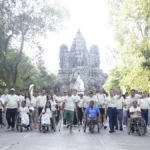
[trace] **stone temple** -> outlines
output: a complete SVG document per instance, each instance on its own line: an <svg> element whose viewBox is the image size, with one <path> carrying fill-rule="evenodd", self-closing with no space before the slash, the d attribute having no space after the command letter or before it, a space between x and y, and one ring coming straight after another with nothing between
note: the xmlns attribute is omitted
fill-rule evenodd
<svg viewBox="0 0 150 150"><path fill-rule="evenodd" d="M64 45L64 44L60 46L60 51L59 55L60 63L60 70L58 71L57 80L55 88L58 94L62 93L61 92L70 88L73 88L76 81L78 75L80 74L82 80L83 80L85 88L85 90L96 90L102 86L105 82L107 78L107 76L100 68L100 58L99 49L97 45L92 45L89 51L88 50L86 44L86 42L81 33L80 30L78 30L74 39L71 47L70 50L69 50L67 45Z"/></svg>

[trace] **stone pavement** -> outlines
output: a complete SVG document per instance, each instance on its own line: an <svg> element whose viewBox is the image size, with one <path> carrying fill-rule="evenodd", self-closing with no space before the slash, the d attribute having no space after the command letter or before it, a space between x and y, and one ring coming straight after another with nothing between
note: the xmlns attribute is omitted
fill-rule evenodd
<svg viewBox="0 0 150 150"><path fill-rule="evenodd" d="M79 127L74 127L73 129L74 133L70 135L67 128L62 128L60 132L59 131L55 132L51 131L48 133L41 133L37 130L31 131L25 131L21 133L16 131L8 131L5 129L0 129L0 150L150 150L150 128L148 129L148 133L144 136L139 137L137 134L128 135L125 128L124 131L117 131L116 133L110 134L107 128L107 130L102 129L99 134L95 131L94 135L88 132L88 130L85 134L82 129L79 133L78 128Z"/></svg>

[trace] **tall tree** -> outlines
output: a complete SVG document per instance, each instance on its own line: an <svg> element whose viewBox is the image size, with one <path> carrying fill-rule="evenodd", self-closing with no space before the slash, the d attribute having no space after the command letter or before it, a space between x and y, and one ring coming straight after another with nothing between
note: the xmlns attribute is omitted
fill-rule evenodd
<svg viewBox="0 0 150 150"><path fill-rule="evenodd" d="M0 51L3 59L3 66L5 75L5 79L8 86L10 86L10 77L11 73L13 73L13 85L16 85L16 83L18 75L18 68L22 58L24 46L26 43L32 41L39 36L45 36L47 31L55 31L62 26L62 21L67 17L68 13L68 12L62 5L61 7L59 3L52 3L55 1L47 0L33 0L32 2L29 0L1 0L0 3L0 32L2 37L4 37L2 42L0 42L2 47ZM18 53L16 56L15 64L12 72L8 64L8 53L10 48L14 48L17 49Z"/></svg>

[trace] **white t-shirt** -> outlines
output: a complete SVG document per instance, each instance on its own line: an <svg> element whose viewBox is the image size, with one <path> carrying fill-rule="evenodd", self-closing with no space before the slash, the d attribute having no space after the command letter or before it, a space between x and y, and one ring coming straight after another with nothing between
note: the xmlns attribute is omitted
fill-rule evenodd
<svg viewBox="0 0 150 150"><path fill-rule="evenodd" d="M75 102L78 102L75 98L74 96L67 96L65 100L65 110L74 111L75 107Z"/></svg>
<svg viewBox="0 0 150 150"><path fill-rule="evenodd" d="M113 107L111 108L117 107L117 100L116 96L110 97L111 96L107 97L107 101L108 107Z"/></svg>
<svg viewBox="0 0 150 150"><path fill-rule="evenodd" d="M42 113L48 114L50 117L51 119L52 117L52 110L51 112L50 108L46 108L46 112L45 113L45 108L43 108L42 111Z"/></svg>
<svg viewBox="0 0 150 150"><path fill-rule="evenodd" d="M122 109L123 108L124 98L122 97L119 98L119 96L116 96L117 100L116 103L117 101L116 107L117 105L117 109Z"/></svg>
<svg viewBox="0 0 150 150"><path fill-rule="evenodd" d="M19 97L18 95L20 102L25 101L25 100L24 96L20 95Z"/></svg>
<svg viewBox="0 0 150 150"><path fill-rule="evenodd" d="M1 97L1 99L4 105L4 103L5 103L7 99L7 95L4 95L4 93Z"/></svg>
<svg viewBox="0 0 150 150"><path fill-rule="evenodd" d="M30 105L35 108L37 107L37 97L32 96L31 98Z"/></svg>
<svg viewBox="0 0 150 150"><path fill-rule="evenodd" d="M137 94L136 93L134 97L128 96L127 99L127 104L129 105L133 105L131 104L135 101L138 102L138 100L141 96Z"/></svg>
<svg viewBox="0 0 150 150"><path fill-rule="evenodd" d="M84 102L83 98L79 100L81 101L78 102L78 107L81 108L83 107L83 100Z"/></svg>
<svg viewBox="0 0 150 150"><path fill-rule="evenodd" d="M26 106L29 107L31 106L31 100L28 98L26 98Z"/></svg>
<svg viewBox="0 0 150 150"><path fill-rule="evenodd" d="M97 97L98 102L98 106L102 108L105 108L107 106L105 104L106 96L107 95L98 93L96 97Z"/></svg>
<svg viewBox="0 0 150 150"><path fill-rule="evenodd" d="M87 102L88 96L84 95L86 96L83 96L83 107L86 108L87 106Z"/></svg>
<svg viewBox="0 0 150 150"><path fill-rule="evenodd" d="M90 101L94 101L94 105L97 106L98 100L96 96L90 97L89 96L87 97L85 103L86 101L86 107L88 107L90 103Z"/></svg>
<svg viewBox="0 0 150 150"><path fill-rule="evenodd" d="M0 100L0 109L4 108L2 107L3 101L1 97ZM2 101L2 105L1 103Z"/></svg>
<svg viewBox="0 0 150 150"><path fill-rule="evenodd" d="M55 111L56 109L56 102L53 98L53 100L49 100L51 104L52 111Z"/></svg>
<svg viewBox="0 0 150 150"><path fill-rule="evenodd" d="M139 99L138 102L140 108L143 109L148 109L150 105L150 99L149 98L145 98L143 99Z"/></svg>
<svg viewBox="0 0 150 150"><path fill-rule="evenodd" d="M45 107L45 106L47 99L45 95L43 96L41 95L37 97L38 108L39 107Z"/></svg>
<svg viewBox="0 0 150 150"><path fill-rule="evenodd" d="M27 113L25 114L29 113L29 110L27 106L23 107L21 106L19 109L20 114Z"/></svg>
<svg viewBox="0 0 150 150"><path fill-rule="evenodd" d="M6 100L7 104L7 108L11 109L18 108L18 105L19 99L17 95L7 95L7 99Z"/></svg>
<svg viewBox="0 0 150 150"><path fill-rule="evenodd" d="M141 112L141 111L140 107L135 108L132 106L129 111L131 112L129 113L134 113L130 115L132 119L133 118L141 117L141 114L137 113L137 111Z"/></svg>

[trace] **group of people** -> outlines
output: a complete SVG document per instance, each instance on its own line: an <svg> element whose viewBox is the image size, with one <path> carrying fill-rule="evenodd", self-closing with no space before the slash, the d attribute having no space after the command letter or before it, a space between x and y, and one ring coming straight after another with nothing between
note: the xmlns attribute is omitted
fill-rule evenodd
<svg viewBox="0 0 150 150"><path fill-rule="evenodd" d="M40 117L43 122L47 119L45 118L50 118L55 117L58 123L63 117L63 124L70 128L69 132L72 133L72 129L73 125L78 125L78 124L82 125L83 122L87 120L89 121L97 119L98 122L100 122L103 128L106 129L107 125L106 121L109 120L109 128L110 128L109 132L112 133L119 129L121 132L123 129L123 124L126 125L128 118L143 117L145 121L146 125L148 125L150 120L148 118L150 117L149 113L150 103L150 99L148 96L148 92L144 91L140 93L133 89L130 92L130 96L127 92L124 96L119 88L115 90L110 90L109 95L105 94L103 89L101 88L96 92L92 91L88 91L84 94L78 94L77 90L73 89L68 90L63 92L63 96L59 97L55 95L54 90L50 90L50 92L46 92L43 88L40 92L35 91L34 93L30 92L31 91L25 93L19 92L15 92L14 88L9 90L5 88L4 93L0 98L0 128L7 123L7 129L11 129L14 130L15 126L16 117L17 113L20 113L22 117L22 122L27 125L29 124L29 114L32 118L33 124L35 129L39 128L38 127L38 121Z"/></svg>

